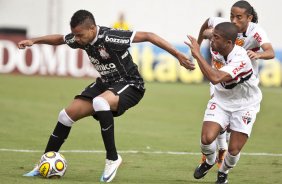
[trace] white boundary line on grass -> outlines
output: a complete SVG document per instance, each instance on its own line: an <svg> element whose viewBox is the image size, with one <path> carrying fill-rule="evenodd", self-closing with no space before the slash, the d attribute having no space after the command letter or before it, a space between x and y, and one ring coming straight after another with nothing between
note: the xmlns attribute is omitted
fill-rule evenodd
<svg viewBox="0 0 282 184"><path fill-rule="evenodd" d="M125 150L123 151L118 151L119 153L130 154L139 154L137 153L146 154L160 154L177 155L201 155L201 153L189 152L184 152L166 151L145 151L129 150L125 151ZM59 152L72 153L105 153L105 151L99 150L62 150ZM282 157L282 154L268 153L241 153L242 155L255 156L260 156L277 157ZM43 151L36 150L32 150L14 149L10 149L0 148L0 152L25 152L30 153L41 152Z"/></svg>

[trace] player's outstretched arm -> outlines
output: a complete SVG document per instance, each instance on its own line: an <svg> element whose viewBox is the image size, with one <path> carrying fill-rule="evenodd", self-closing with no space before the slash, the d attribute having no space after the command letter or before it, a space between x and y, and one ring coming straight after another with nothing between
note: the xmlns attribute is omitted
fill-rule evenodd
<svg viewBox="0 0 282 184"><path fill-rule="evenodd" d="M211 67L201 54L200 51L200 47L195 38L191 36L187 36L190 41L190 43L185 41L184 43L190 47L192 55L197 61L200 68L204 76L213 84L217 84L221 82L225 82L231 80L232 78L230 74L226 72L223 71L217 70Z"/></svg>
<svg viewBox="0 0 282 184"><path fill-rule="evenodd" d="M32 46L34 44L43 44L56 45L60 45L65 43L63 35L55 34L57 35L48 35L40 37L30 39L26 40L21 40L23 41L18 42L18 48L20 49L24 49L24 48Z"/></svg>
<svg viewBox="0 0 282 184"><path fill-rule="evenodd" d="M187 56L180 52L175 48L168 42L159 36L153 33L149 32L136 32L135 36L133 40L134 43L143 42L144 42L148 41L157 46L165 50L174 56L179 60L180 65L181 65L187 69L191 70L195 69L195 65L189 60Z"/></svg>

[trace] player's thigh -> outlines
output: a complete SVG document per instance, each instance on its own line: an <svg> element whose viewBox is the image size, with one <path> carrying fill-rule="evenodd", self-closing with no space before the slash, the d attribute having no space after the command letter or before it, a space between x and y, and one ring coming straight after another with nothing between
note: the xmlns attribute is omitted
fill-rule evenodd
<svg viewBox="0 0 282 184"><path fill-rule="evenodd" d="M107 86L106 86L99 81L95 82L94 82L87 86L80 94L75 96L75 99L81 99L88 100L92 101L93 99L101 94L107 90Z"/></svg>
<svg viewBox="0 0 282 184"><path fill-rule="evenodd" d="M217 137L219 134L219 133L222 129L220 125L216 122L208 121L204 121L202 128L201 139L202 144L203 144L207 145L212 143Z"/></svg>
<svg viewBox="0 0 282 184"><path fill-rule="evenodd" d="M94 112L91 100L76 98L71 103L65 110L69 117L74 121L76 121L85 117L92 115Z"/></svg>
<svg viewBox="0 0 282 184"><path fill-rule="evenodd" d="M87 86L80 94L75 96L75 98L71 104L66 108L66 111L71 118L75 121L76 121L84 117L89 116L94 114L93 104L92 102L94 98L98 96L102 93L108 88L99 81L96 82L94 82Z"/></svg>
<svg viewBox="0 0 282 184"><path fill-rule="evenodd" d="M118 96L118 102L116 108L117 109L112 110L114 117L119 116L125 112L125 111L139 103L139 101L143 98L144 94L145 91L140 90L131 85L127 84L117 84L112 86L109 89L110 91L117 96Z"/></svg>
<svg viewBox="0 0 282 184"><path fill-rule="evenodd" d="M233 131L240 132L245 134L249 137L250 137L252 129L253 126L256 119L256 116L259 110L259 106L253 106L255 107L250 107L250 108L238 111L232 113L230 120L230 129Z"/></svg>
<svg viewBox="0 0 282 184"><path fill-rule="evenodd" d="M201 138L203 143L209 143L213 141L219 135L220 131L225 130L228 125L228 124L230 117L230 113L224 110L219 106L211 99L208 103L205 112L203 121L202 132Z"/></svg>
<svg viewBox="0 0 282 184"><path fill-rule="evenodd" d="M118 107L119 97L118 95L115 95L115 93L109 90L106 91L99 95L101 97L102 97L109 103L111 111L117 111Z"/></svg>
<svg viewBox="0 0 282 184"><path fill-rule="evenodd" d="M218 106L216 102L212 101L214 100L212 98L208 103L206 108L203 120L203 122L215 122L221 126L222 130L225 130L228 125L229 125L230 119L230 112L226 111L219 106Z"/></svg>
<svg viewBox="0 0 282 184"><path fill-rule="evenodd" d="M229 143L228 150L231 155L237 155L241 150L247 141L248 139L248 135L244 133L238 132L232 130L231 133Z"/></svg>

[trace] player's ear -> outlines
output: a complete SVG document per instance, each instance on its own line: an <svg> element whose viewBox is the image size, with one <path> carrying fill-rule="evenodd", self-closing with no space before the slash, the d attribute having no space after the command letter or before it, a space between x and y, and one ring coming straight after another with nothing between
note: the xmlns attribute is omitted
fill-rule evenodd
<svg viewBox="0 0 282 184"><path fill-rule="evenodd" d="M96 29L96 26L95 25L91 25L89 29L93 31L97 30Z"/></svg>
<svg viewBox="0 0 282 184"><path fill-rule="evenodd" d="M253 17L254 16L250 14L248 15L247 16L247 20L248 22L252 22Z"/></svg>
<svg viewBox="0 0 282 184"><path fill-rule="evenodd" d="M228 45L232 45L233 44L232 40L228 40L227 43Z"/></svg>

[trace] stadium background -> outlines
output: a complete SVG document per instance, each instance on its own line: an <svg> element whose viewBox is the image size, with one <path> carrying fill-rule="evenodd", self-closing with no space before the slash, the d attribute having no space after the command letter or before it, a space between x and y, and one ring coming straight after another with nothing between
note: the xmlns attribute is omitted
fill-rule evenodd
<svg viewBox="0 0 282 184"><path fill-rule="evenodd" d="M18 50L15 43L23 38L55 33L69 33L69 19L76 9L87 9L94 13L98 24L110 26L117 18L120 11L124 12L127 20L135 30L152 31L166 38L183 52L190 53L183 43L187 33L196 36L201 25L209 16L214 16L221 10L224 17L228 17L231 6L236 0L139 0L81 0L77 1L73 0L0 0L0 59L0 135L0 183L11 184L19 183L24 184L66 183L87 184L100 183L99 178L104 167L105 155L99 124L90 117L79 121L73 129L67 141L61 149L69 164L67 173L62 180L43 180L39 178L26 178L21 175L30 170L38 160L57 121L57 114L86 86L93 81L96 74L84 54L64 46L55 48L45 45L35 45L27 50ZM142 183L155 184L185 184L214 183L217 170L215 166L204 180L196 181L193 177L193 172L201 157L199 142L202 118L209 96L208 83L185 85L177 81L188 83L201 83L203 78L199 69L189 72L180 67L173 57L150 44L133 44L132 53L139 65L143 76L148 81L161 81L146 83L147 92L145 98L135 107L129 110L125 115L116 119L116 143L124 161L115 179L115 184L138 184ZM229 176L230 183L281 183L282 167L281 129L282 125L282 105L279 100L282 96L282 87L262 87L263 101L251 137L243 151L239 163ZM259 15L259 22L267 32L276 52L276 58L261 65L261 84L265 86L281 86L281 51L282 47L280 18L281 1L251 0ZM74 77L45 77L45 75L68 76ZM13 75L14 71L25 75ZM34 74L44 75L34 77Z"/></svg>
<svg viewBox="0 0 282 184"><path fill-rule="evenodd" d="M125 14L127 22L131 25L132 29L139 31L151 31L160 35L176 46L180 50L185 53L189 54L189 50L183 43L188 33L196 37L203 22L210 16L216 16L218 12L221 12L223 17L229 18L230 7L237 1L215 0L202 0L198 1L188 0L177 0L173 1L167 0L156 0L152 1L148 0L137 1L127 0L106 0L102 1L92 0L82 0L78 1L70 0L39 0L35 1L31 0L20 1L16 0L10 0L8 1L0 0L0 15L1 19L0 26L0 73L6 73L17 72L28 75L40 74L41 75L52 75L81 77L86 76L97 76L97 74L90 65L86 56L79 51L70 49L65 46L62 46L54 50L52 47L39 45L25 51L19 51L16 47L15 42L26 37L33 37L48 34L52 34L56 33L65 34L69 32L69 22L70 18L75 11L79 9L86 9L94 13L95 18L98 25L111 26L121 12ZM201 72L197 69L191 72L185 70L178 65L173 57L161 50L149 44L133 44L132 53L135 61L139 64L141 73L147 81L174 82L179 81L187 83L198 83L204 80ZM282 52L282 39L280 35L282 30L282 24L275 24L275 20L280 20L281 14L279 13L282 2L274 0L266 2L262 0L255 1L251 0L249 1L255 8L259 17L259 22L268 34L275 50L276 58L266 62L260 61L260 69L261 85L266 86L281 86L282 82L281 72ZM207 41L202 46L203 54L206 55ZM12 29L21 31L25 33L20 35L12 31Z"/></svg>

